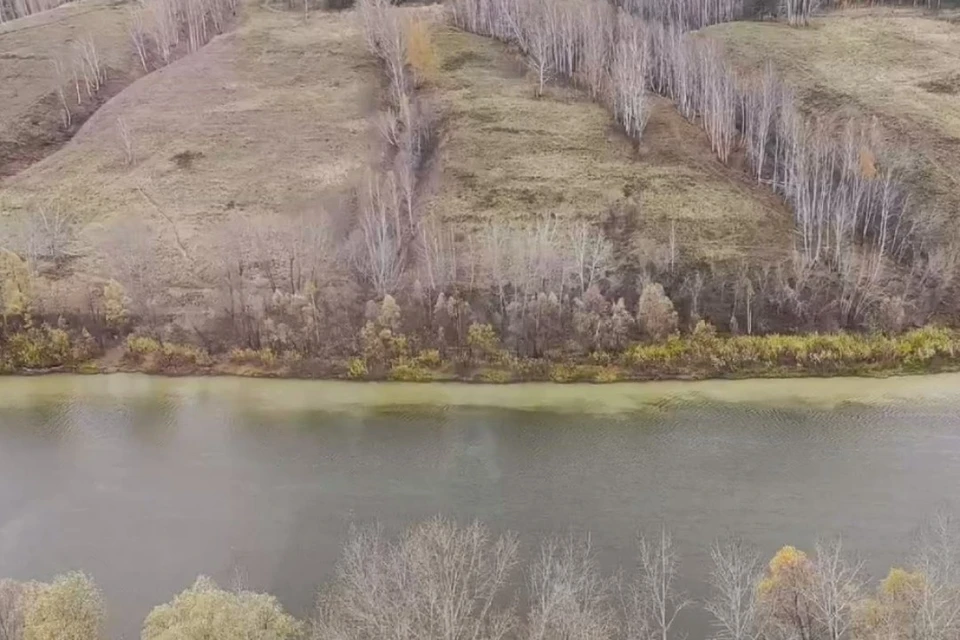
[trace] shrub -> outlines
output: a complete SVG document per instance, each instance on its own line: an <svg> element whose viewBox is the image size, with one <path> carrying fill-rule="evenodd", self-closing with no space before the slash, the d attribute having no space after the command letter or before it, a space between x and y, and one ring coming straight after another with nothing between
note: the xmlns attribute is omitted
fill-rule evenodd
<svg viewBox="0 0 960 640"><path fill-rule="evenodd" d="M171 368L177 368L199 366L208 366L212 364L212 360L207 352L201 348L190 345L182 345L174 343L164 343L161 348L159 353L155 356L155 364L162 369Z"/></svg>
<svg viewBox="0 0 960 640"><path fill-rule="evenodd" d="M39 588L28 607L24 619L23 640L99 640L102 636L102 627L104 614L101 594L89 576L79 571L56 577L53 583Z"/></svg>
<svg viewBox="0 0 960 640"><path fill-rule="evenodd" d="M437 56L430 37L429 25L422 20L412 19L406 24L407 56L407 61L414 73L418 86L430 81L436 75L438 68Z"/></svg>
<svg viewBox="0 0 960 640"><path fill-rule="evenodd" d="M14 253L4 249L0 249L0 314L4 319L14 316L23 316L29 311L32 298L32 283L27 263Z"/></svg>
<svg viewBox="0 0 960 640"><path fill-rule="evenodd" d="M108 326L114 329L119 329L125 325L128 319L127 305L128 301L126 294L122 286L117 282L112 280L103 287L104 309L104 320Z"/></svg>
<svg viewBox="0 0 960 640"><path fill-rule="evenodd" d="M501 349L500 341L498 336L492 325L488 324L470 323L468 330L467 343L470 349L472 359L476 361L496 362L500 361Z"/></svg>
<svg viewBox="0 0 960 640"><path fill-rule="evenodd" d="M13 368L40 369L46 369L73 363L74 353L69 335L61 329L51 329L45 325L41 327L30 327L25 330L17 332L9 336L5 350L9 363Z"/></svg>
<svg viewBox="0 0 960 640"><path fill-rule="evenodd" d="M172 602L154 608L145 620L141 636L142 640L180 640L191 639L222 640L290 640L300 637L302 633L302 625L283 610L274 596L246 591L228 592L221 589L209 578L200 576L193 586L176 596Z"/></svg>
<svg viewBox="0 0 960 640"><path fill-rule="evenodd" d="M481 382L493 384L503 384L511 382L513 380L511 372L499 369L484 369L478 375L478 380Z"/></svg>
<svg viewBox="0 0 960 640"><path fill-rule="evenodd" d="M278 363L279 359L276 353L270 348L263 348L256 350L247 348L243 349L234 348L230 353L229 360L235 364L245 364L270 368L275 367ZM284 355L286 360L286 352Z"/></svg>
<svg viewBox="0 0 960 640"><path fill-rule="evenodd" d="M428 382L434 380L434 375L428 370L423 368L415 363L403 362L394 365L388 373L388 378L393 381L420 382Z"/></svg>
<svg viewBox="0 0 960 640"><path fill-rule="evenodd" d="M125 344L126 354L133 356L135 360L139 360L146 356L159 352L162 345L156 340L146 336L136 336L132 335L127 337Z"/></svg>
<svg viewBox="0 0 960 640"><path fill-rule="evenodd" d="M348 366L347 376L352 379L365 379L369 373L366 363L362 358L354 358L349 361Z"/></svg>
<svg viewBox="0 0 960 640"><path fill-rule="evenodd" d="M442 360L439 351L434 349L421 351L414 360L417 365L420 366L433 369L438 368L442 365Z"/></svg>
<svg viewBox="0 0 960 640"><path fill-rule="evenodd" d="M554 382L561 383L566 383L588 381L592 381L595 376L596 368L587 365L569 364L555 364L550 367L549 374L549 379Z"/></svg>
<svg viewBox="0 0 960 640"><path fill-rule="evenodd" d="M644 287L638 303L637 322L644 333L654 340L659 341L676 332L678 327L678 316L670 299L666 295L662 286L658 283L649 283Z"/></svg>

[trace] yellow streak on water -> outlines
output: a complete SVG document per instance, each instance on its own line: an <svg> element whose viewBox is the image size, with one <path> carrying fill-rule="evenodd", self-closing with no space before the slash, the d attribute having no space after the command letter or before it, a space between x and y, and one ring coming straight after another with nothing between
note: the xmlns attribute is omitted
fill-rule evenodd
<svg viewBox="0 0 960 640"><path fill-rule="evenodd" d="M456 383L385 383L259 379L226 377L170 378L133 374L120 374L93 376L63 375L0 378L0 409L31 406L44 401L61 401L72 398L98 404L162 396L229 401L240 407L268 411L305 411L312 410L357 411L393 407L480 407L596 413L611 413L659 408L665 405L708 403L728 403L829 408L848 403L884 405L912 402L960 401L960 373L884 378L826 378L647 382L598 385L534 383L507 385L483 385Z"/></svg>

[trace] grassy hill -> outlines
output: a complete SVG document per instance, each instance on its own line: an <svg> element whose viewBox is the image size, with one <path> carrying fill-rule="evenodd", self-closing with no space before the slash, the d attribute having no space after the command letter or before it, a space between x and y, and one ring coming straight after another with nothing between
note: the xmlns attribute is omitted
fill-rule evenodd
<svg viewBox="0 0 960 640"><path fill-rule="evenodd" d="M223 246L230 238L232 221L300 214L331 206L348 196L357 176L368 163L369 116L376 103L376 70L365 50L358 23L351 14L317 13L305 22L302 15L249 6L243 23L198 51L140 79L100 108L63 149L7 180L0 189L0 207L7 232L40 208L71 212L82 224L74 270L76 277L107 272L103 263L126 242L138 242L134 228L163 239L154 247L168 288L203 288L203 261L212 246ZM121 119L130 135L133 157L128 159L118 123Z"/></svg>
<svg viewBox="0 0 960 640"><path fill-rule="evenodd" d="M0 25L0 178L14 174L45 156L69 139L83 119L143 72L132 51L128 30L130 3L111 0L85 0ZM106 71L106 85L95 99L85 99L84 104L76 105L75 94L69 97L74 114L72 126L64 126L61 103L57 93L59 82L55 66L57 60L68 66L75 56L78 43L89 38L93 41Z"/></svg>
<svg viewBox="0 0 960 640"><path fill-rule="evenodd" d="M704 30L705 35L723 41L730 60L747 72L762 68L770 60L777 74L797 90L805 111L818 117L856 118L866 122L876 120L886 140L909 170L913 196L921 205L960 232L960 48L960 21L955 13L932 15L918 10L882 8L839 11L814 19L810 27L800 29L773 22L739 22L717 25Z"/></svg>
<svg viewBox="0 0 960 640"><path fill-rule="evenodd" d="M624 136L607 111L582 92L555 82L540 99L535 97L535 85L518 56L493 40L442 27L437 29L434 42L441 58L436 86L445 116L447 134L439 192L430 207L467 231L492 220L531 220L544 215L588 220L604 225L612 239L622 250L621 259L635 259L651 239L665 245L674 229L678 245L697 259L718 262L741 259L764 260L782 257L790 248L792 224L788 210L766 189L759 188L737 167L718 162L702 130L682 118L668 101L657 98L640 147Z"/></svg>

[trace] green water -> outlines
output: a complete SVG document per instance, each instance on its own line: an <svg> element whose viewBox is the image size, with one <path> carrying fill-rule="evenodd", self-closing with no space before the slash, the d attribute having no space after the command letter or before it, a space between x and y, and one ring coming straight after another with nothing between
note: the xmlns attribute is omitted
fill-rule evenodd
<svg viewBox="0 0 960 640"><path fill-rule="evenodd" d="M44 579L73 567L91 572L105 592L112 636L135 637L149 607L167 600L200 573L274 593L297 615L307 615L317 587L328 579L350 524L379 521L390 531L438 513L464 519L481 518L495 530L516 529L529 552L540 535L590 532L602 565L609 569L630 563L636 529L669 525L684 555L684 586L693 597L701 596L708 544L717 536L739 532L769 554L784 543L810 547L818 534L843 534L848 544L869 559L868 568L878 575L907 552L911 530L937 507L949 502L960 485L960 374L882 380L851 379L585 385L470 386L286 381L223 378L170 379L141 376L56 376L0 379L0 576ZM693 610L680 623L692 639L706 635L705 616Z"/></svg>

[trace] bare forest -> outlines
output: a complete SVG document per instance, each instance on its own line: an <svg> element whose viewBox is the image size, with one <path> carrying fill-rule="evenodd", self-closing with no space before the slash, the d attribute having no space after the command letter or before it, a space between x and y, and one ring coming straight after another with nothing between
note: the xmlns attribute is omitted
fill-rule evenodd
<svg viewBox="0 0 960 640"><path fill-rule="evenodd" d="M439 517L414 525L393 539L376 526L352 530L331 582L320 589L315 610L305 623L290 616L275 597L250 591L241 584L229 591L203 576L168 603L155 607L144 620L141 638L148 640L176 637L347 640L399 639L590 640L634 639L671 640L685 637L683 616L697 608L708 616L709 627L692 636L752 640L865 640L875 638L913 638L919 640L948 640L960 634L960 587L956 567L958 547L956 521L942 512L917 531L912 555L881 578L871 578L847 542L839 538L817 540L809 554L792 546L784 546L767 562L751 544L740 538L718 539L709 550L709 570L704 598L698 602L688 595L681 554L668 529L640 531L630 560L613 573L603 569L589 537L548 537L528 550L512 532L497 536L480 522L463 525ZM90 576L74 571L47 583L0 580L0 638L4 640L55 639L98 640L104 637L104 598Z"/></svg>

